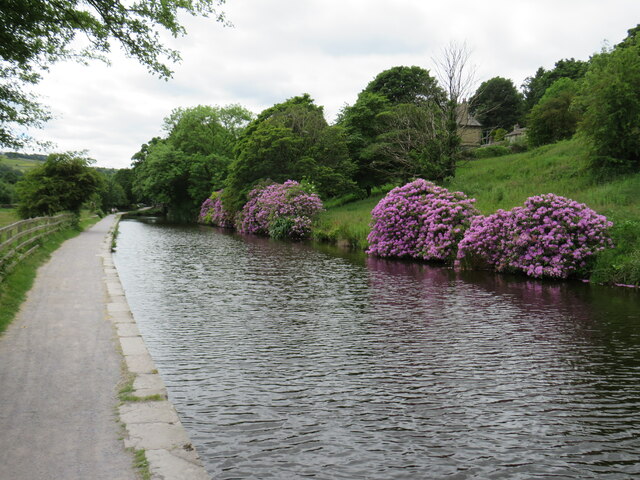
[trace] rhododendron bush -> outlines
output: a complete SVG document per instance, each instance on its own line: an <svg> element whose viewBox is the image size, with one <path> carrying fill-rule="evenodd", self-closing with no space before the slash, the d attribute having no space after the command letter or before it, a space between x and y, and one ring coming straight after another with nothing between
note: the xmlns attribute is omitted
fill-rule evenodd
<svg viewBox="0 0 640 480"><path fill-rule="evenodd" d="M302 185L295 181L290 180L282 184L275 184L252 190L249 194L249 199L242 209L236 222L237 227L240 232L270 236L274 238L287 238L297 240L306 238L310 235L313 217L323 209L322 200L315 194L306 192Z"/></svg>
<svg viewBox="0 0 640 480"><path fill-rule="evenodd" d="M369 245L368 253L382 257L404 257L428 260L451 261L456 258L457 246L470 222L472 217L478 214L473 204L475 200L469 198L461 192L451 192L421 178L403 186L395 188L388 193L372 211L372 230L368 237Z"/></svg>
<svg viewBox="0 0 640 480"><path fill-rule="evenodd" d="M198 222L226 228L233 228L234 224L232 218L225 209L222 203L221 198L222 191L218 191L213 193L209 198L205 200L201 206Z"/></svg>
<svg viewBox="0 0 640 480"><path fill-rule="evenodd" d="M585 276L588 272L590 260L599 252L608 247L613 247L607 231L613 224L585 205L563 197L552 194L545 194L528 198L523 207L517 207L509 211L499 210L493 215L475 217L459 246L458 257L472 262L480 261L498 271L523 272L530 276L538 278L542 277L565 278L572 276Z"/></svg>

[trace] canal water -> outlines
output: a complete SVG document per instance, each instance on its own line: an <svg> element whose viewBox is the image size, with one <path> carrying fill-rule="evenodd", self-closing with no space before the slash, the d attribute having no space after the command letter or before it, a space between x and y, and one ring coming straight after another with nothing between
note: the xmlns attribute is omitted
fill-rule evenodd
<svg viewBox="0 0 640 480"><path fill-rule="evenodd" d="M181 418L211 475L216 479L540 479L625 479L640 476L640 293L631 290L595 287L573 282L543 282L487 273L461 272L414 263L380 260L330 249L241 236L206 227L181 227L141 221L122 221L120 225L115 260L130 306Z"/></svg>

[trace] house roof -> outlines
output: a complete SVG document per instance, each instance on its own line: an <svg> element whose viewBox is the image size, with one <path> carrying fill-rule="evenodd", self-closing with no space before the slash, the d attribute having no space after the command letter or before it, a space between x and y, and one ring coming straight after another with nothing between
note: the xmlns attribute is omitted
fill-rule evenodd
<svg viewBox="0 0 640 480"><path fill-rule="evenodd" d="M482 127L482 124L478 121L470 114L467 101L465 101L457 106L457 122L459 126L468 127Z"/></svg>

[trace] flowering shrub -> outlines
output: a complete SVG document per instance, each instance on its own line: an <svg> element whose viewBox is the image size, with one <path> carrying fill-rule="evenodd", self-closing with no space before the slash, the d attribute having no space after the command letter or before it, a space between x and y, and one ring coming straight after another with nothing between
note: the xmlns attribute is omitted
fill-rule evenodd
<svg viewBox="0 0 640 480"><path fill-rule="evenodd" d="M226 228L234 228L234 223L231 217L224 208L221 199L222 190L214 193L202 203L198 220L198 222Z"/></svg>
<svg viewBox="0 0 640 480"><path fill-rule="evenodd" d="M475 217L459 246L458 259L476 259L484 262L498 271L523 272L532 277L538 278L542 277L565 278L572 275L584 275L588 270L589 262L595 254L608 247L612 247L612 243L607 231L612 225L604 216L599 215L585 205L563 197L552 194L529 197L523 207L517 207L509 211L499 210L495 214L485 217L481 216Z"/></svg>
<svg viewBox="0 0 640 480"><path fill-rule="evenodd" d="M385 196L372 211L372 229L368 237L369 245L368 253L382 257L407 257L428 260L450 261L455 258L458 243L461 239L473 216L478 213L473 204L476 200L470 199L460 192L451 192L421 178L401 187L396 187Z"/></svg>
<svg viewBox="0 0 640 480"><path fill-rule="evenodd" d="M290 180L282 184L275 184L262 188L252 190L249 194L249 200L244 206L238 218L237 225L240 232L270 236L274 238L288 238L296 240L307 238L311 231L312 218L323 209L322 200L315 194L307 193L298 182Z"/></svg>

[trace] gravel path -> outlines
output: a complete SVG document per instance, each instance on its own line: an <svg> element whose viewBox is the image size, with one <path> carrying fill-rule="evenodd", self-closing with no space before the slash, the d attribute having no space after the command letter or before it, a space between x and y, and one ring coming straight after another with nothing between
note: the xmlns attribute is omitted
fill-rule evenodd
<svg viewBox="0 0 640 480"><path fill-rule="evenodd" d="M117 384L120 380L122 355L117 352L113 325L107 318L105 304L104 270L99 255L106 236L115 219L110 215L77 237L66 242L38 272L37 279L19 315L0 339L0 480L73 480L77 479L106 480L136 479L131 456L124 448L121 429L117 422Z"/></svg>

